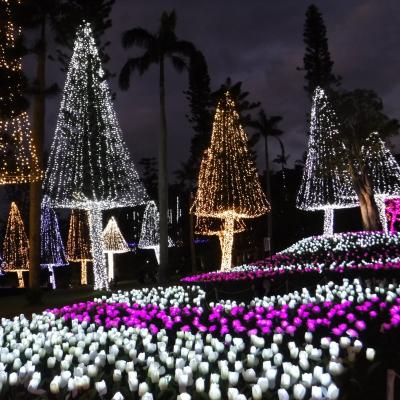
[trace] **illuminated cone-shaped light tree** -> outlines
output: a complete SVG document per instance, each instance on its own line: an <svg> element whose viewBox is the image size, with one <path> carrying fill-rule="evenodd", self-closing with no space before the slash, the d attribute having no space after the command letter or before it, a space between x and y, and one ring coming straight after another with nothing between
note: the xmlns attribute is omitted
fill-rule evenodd
<svg viewBox="0 0 400 400"><path fill-rule="evenodd" d="M107 83L104 78L104 72L95 43L90 25L86 23L79 28L73 54L68 71L54 139L52 145L44 183L45 192L49 196L52 207L87 209L89 216L91 247L93 258L94 284L95 289L109 288L103 248L102 233L102 210L136 205L144 203L146 199L146 193L137 173L123 138L112 102L110 91Z"/></svg>
<svg viewBox="0 0 400 400"><path fill-rule="evenodd" d="M388 232L388 226L386 216L385 200L400 197L400 166L377 132L372 132L368 137L365 144L361 150L362 156L366 166L368 175L373 188L374 195L379 211L380 220L384 231Z"/></svg>
<svg viewBox="0 0 400 400"><path fill-rule="evenodd" d="M338 121L335 113L323 89L317 87L314 93L312 104L310 130L308 145L308 152L301 185L297 197L296 205L300 209L309 211L324 210L324 234L328 235L333 234L334 209L356 207L358 203L357 198L347 166L347 153L344 145L340 138Z"/></svg>
<svg viewBox="0 0 400 400"><path fill-rule="evenodd" d="M108 260L108 281L114 280L114 259L113 254L118 253L124 253L129 251L129 248L120 230L114 217L111 217L108 223L103 232L103 251L107 254Z"/></svg>
<svg viewBox="0 0 400 400"><path fill-rule="evenodd" d="M54 272L54 267L64 266L68 264L66 257L65 250L59 229L58 219L53 209L50 208L47 197L42 200L41 213L41 265L49 269L50 275L50 282L54 290L56 287L56 282Z"/></svg>
<svg viewBox="0 0 400 400"><path fill-rule="evenodd" d="M24 224L17 206L14 202L12 202L8 218L5 237L4 236L3 249L4 272L17 272L18 280L18 284L20 288L24 287L23 271L29 270L29 248L28 239L25 231Z"/></svg>
<svg viewBox="0 0 400 400"><path fill-rule="evenodd" d="M143 218L141 229L140 240L139 238L138 248L145 249L154 249L154 250L158 264L160 263L160 247L159 212L157 206L154 201L149 201L146 206L144 213ZM174 246L172 241L168 236L168 246L170 247Z"/></svg>
<svg viewBox="0 0 400 400"><path fill-rule="evenodd" d="M0 184L26 183L39 180L42 176L35 147L32 142L31 131L28 115L26 111L27 103L23 96L24 77L22 71L21 58L15 48L16 42L21 33L19 28L13 22L11 16L11 6L19 4L20 0L0 0L0 83Z"/></svg>
<svg viewBox="0 0 400 400"><path fill-rule="evenodd" d="M247 148L248 139L239 121L239 115L235 108L235 104L227 91L217 106L214 120L210 146L204 154L199 174L198 188L192 208L192 212L198 217L217 218L222 220L223 226L221 243L222 247L222 255L221 270L229 270L232 265L232 253L235 225L235 221L246 218L253 218L261 215L269 211L270 207L261 186L256 168Z"/></svg>
<svg viewBox="0 0 400 400"><path fill-rule="evenodd" d="M73 209L71 213L70 220L67 244L67 256L69 261L74 262L81 262L81 285L87 285L87 262L92 260L90 241L90 232L87 211L81 210Z"/></svg>

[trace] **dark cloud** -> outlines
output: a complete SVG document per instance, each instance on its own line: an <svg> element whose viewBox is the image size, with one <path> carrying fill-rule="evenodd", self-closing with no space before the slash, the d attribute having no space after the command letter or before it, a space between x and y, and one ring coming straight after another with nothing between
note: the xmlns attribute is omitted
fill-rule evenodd
<svg viewBox="0 0 400 400"><path fill-rule="evenodd" d="M108 68L115 73L119 71L129 54L140 54L134 50L124 51L121 45L122 32L134 26L140 26L154 32L157 28L162 11L175 9L178 17L177 33L180 38L191 41L204 52L208 62L213 88L217 88L228 76L244 82L244 88L250 92L252 101L261 101L268 114L282 115L285 134L283 138L292 162L301 157L306 145L306 122L305 115L310 105L303 89L303 74L295 69L301 64L304 50L302 38L305 11L310 2L303 1L208 1L187 1L157 0L147 1L117 0L113 12L113 26L108 35L111 60ZM400 83L398 76L400 65L399 43L400 31L399 3L395 0L381 1L375 0L365 1L350 0L339 2L316 2L324 17L328 32L330 51L335 64L335 72L343 76L343 85L348 88L370 88L376 90L384 100L385 108L392 117L399 118ZM136 75L132 76L131 87L127 92L120 92L115 77L110 83L117 96L115 105L125 137L136 161L143 157L156 156L159 123L158 70L154 67L142 77ZM187 74L178 74L171 68L167 68L167 101L169 132L170 172L174 171L187 157L192 133L184 115L188 112L187 102L183 93L187 85ZM59 98L49 101L48 131L50 138L54 132ZM50 72L62 86L64 78L57 71L57 66L53 65ZM279 151L275 143L271 143L273 156Z"/></svg>

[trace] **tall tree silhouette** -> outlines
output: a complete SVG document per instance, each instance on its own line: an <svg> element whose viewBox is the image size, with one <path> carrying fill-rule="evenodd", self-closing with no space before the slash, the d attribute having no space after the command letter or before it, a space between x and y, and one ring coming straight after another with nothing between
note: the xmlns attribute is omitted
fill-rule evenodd
<svg viewBox="0 0 400 400"><path fill-rule="evenodd" d="M103 41L102 38L107 30L112 26L112 21L110 16L115 0L57 0L60 2L59 11L56 22L55 37L56 42L60 45L56 51L58 60L61 64L64 71L67 70L75 38L76 31L83 21L85 21L91 24L99 53L103 66L108 62L110 58L106 51L110 43L109 41ZM110 73L105 69L107 79Z"/></svg>
<svg viewBox="0 0 400 400"><path fill-rule="evenodd" d="M209 143L211 135L212 123L210 78L209 76L207 63L203 54L199 51L195 51L190 58L189 69L189 85L188 90L184 92L189 103L190 111L186 116L194 132L195 132L191 140L190 153L189 159L182 166L180 170L176 172L179 181L192 190L195 181L197 177L200 164L203 153Z"/></svg>
<svg viewBox="0 0 400 400"><path fill-rule="evenodd" d="M165 65L168 59L171 61L173 66L177 72L181 72L187 67L187 60L195 50L193 44L187 41L179 40L175 32L176 24L176 13L173 11L169 13L165 12L161 15L160 26L157 32L153 34L142 28L136 27L129 30L124 33L122 39L123 48L129 48L133 46L139 47L145 51L141 56L129 58L123 67L120 73L119 80L121 88L125 90L129 87L131 73L136 71L141 75L147 71L152 64L157 64L159 68L160 123L159 154L159 166L158 193L160 217L160 271L159 276L160 282L165 281L167 276L168 260L168 185L167 162L167 123L165 101Z"/></svg>
<svg viewBox="0 0 400 400"><path fill-rule="evenodd" d="M306 84L304 87L310 100L317 86L327 89L334 85L339 85L341 78L332 72L334 63L331 58L328 46L327 32L322 15L316 5L311 4L306 11L306 21L305 21L303 37L306 48L302 67L297 69L305 72L305 78Z"/></svg>
<svg viewBox="0 0 400 400"><path fill-rule="evenodd" d="M269 153L268 138L274 137L279 140L278 136L282 135L283 131L278 127L283 118L280 116L272 116L268 117L264 110L260 110L258 115L258 119L251 124L255 129L255 133L253 136L254 140L258 140L262 137L264 140L265 174L266 194L268 199L271 199L271 177L269 165ZM267 213L267 235L272 241L272 213Z"/></svg>

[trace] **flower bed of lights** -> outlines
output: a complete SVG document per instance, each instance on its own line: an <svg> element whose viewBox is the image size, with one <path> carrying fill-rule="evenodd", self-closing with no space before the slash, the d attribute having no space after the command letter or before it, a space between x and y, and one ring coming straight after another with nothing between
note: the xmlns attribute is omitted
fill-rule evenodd
<svg viewBox="0 0 400 400"><path fill-rule="evenodd" d="M161 393L170 398L185 400L200 398L215 400L222 399L238 400L270 398L289 399L323 398L338 399L340 390L348 390L360 373L365 375L371 361L385 362L399 352L398 334L400 323L400 284L382 281L378 283L344 280L339 286L331 282L312 291L306 289L281 296L255 298L247 305L230 300L218 303L206 303L204 291L197 287L175 287L118 292L110 297L47 311L28 320L23 315L12 319L2 319L0 330L0 371L1 397L25 391L42 398L69 398L138 399L150 400L160 398ZM130 325L123 319L134 317ZM368 390L357 383L359 390Z"/></svg>
<svg viewBox="0 0 400 400"><path fill-rule="evenodd" d="M228 272L211 272L183 278L182 282L216 282L246 280L253 280L263 278L273 278L281 277L288 273L293 274L313 273L343 272L350 270L397 270L400 266L400 233L368 232L351 232L349 233L340 233L328 236L327 235L311 237L301 240L283 251L263 260L255 262L250 265L244 265L233 268Z"/></svg>

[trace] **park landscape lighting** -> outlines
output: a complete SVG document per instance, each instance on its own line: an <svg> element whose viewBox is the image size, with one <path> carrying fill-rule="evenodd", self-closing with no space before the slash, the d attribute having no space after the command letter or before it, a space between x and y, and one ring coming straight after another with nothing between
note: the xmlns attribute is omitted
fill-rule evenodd
<svg viewBox="0 0 400 400"><path fill-rule="evenodd" d="M145 249L153 249L155 253L158 265L160 262L160 242L159 219L159 212L157 206L155 202L151 200L147 204L144 212L139 241L138 248ZM170 237L168 235L168 247L172 247L173 243Z"/></svg>
<svg viewBox="0 0 400 400"><path fill-rule="evenodd" d="M15 54L10 50L15 50L16 44L21 34L21 29L12 20L12 12L11 1L5 0L1 0L0 5L2 8L2 22L0 28L0 70L2 70L2 91L3 95L0 95L0 107L1 111L0 122L0 184L13 184L33 182L40 180L42 177L42 172L39 167L39 162L37 152L32 139L28 113L17 108L13 109L23 96L22 77L22 70L21 57ZM16 84L17 77L21 75L21 81ZM12 2L19 4L20 0L16 0Z"/></svg>
<svg viewBox="0 0 400 400"><path fill-rule="evenodd" d="M106 271L102 237L102 211L106 209L139 205L147 201L147 195L137 173L126 145L123 139L122 134L112 102L112 98L104 73L90 24L84 23L78 30L64 88L57 124L44 181L44 191L49 197L51 207L81 209L87 210L89 218L91 249L93 259L94 289L108 289L109 285Z"/></svg>
<svg viewBox="0 0 400 400"><path fill-rule="evenodd" d="M108 281L114 280L114 259L113 254L118 253L124 253L129 251L129 248L122 234L114 217L111 217L108 223L103 232L103 251L107 254L108 260Z"/></svg>
<svg viewBox="0 0 400 400"><path fill-rule="evenodd" d="M298 193L296 203L297 208L309 211L324 210L324 226L323 233L327 235L333 235L334 219L334 209L357 207L358 201L347 166L346 151L345 144L340 140L339 126L336 115L323 89L317 86L314 93L311 112L310 131L307 156L301 184Z"/></svg>
<svg viewBox="0 0 400 400"><path fill-rule="evenodd" d="M92 261L92 257L90 243L89 225L87 211L83 210L72 209L70 219L67 243L67 253L68 261L81 263L81 275L80 281L81 285L87 285L87 262Z"/></svg>
<svg viewBox="0 0 400 400"><path fill-rule="evenodd" d="M386 146L384 141L380 138L378 132L372 132L367 138L365 143L360 150L367 169L368 176L372 184L374 195L378 209L380 221L384 232L388 233L388 222L386 216L386 209L385 200L392 199L400 197L400 167L390 150Z"/></svg>
<svg viewBox="0 0 400 400"><path fill-rule="evenodd" d="M64 266L68 264L66 257L65 251L60 232L57 217L54 210L49 207L47 196L46 195L42 201L41 210L41 255L41 265L47 268L50 273L50 282L54 290L56 287L56 282L54 272L54 267Z"/></svg>
<svg viewBox="0 0 400 400"><path fill-rule="evenodd" d="M198 217L205 218L218 218L223 222L222 239L220 241L222 253L221 270L229 270L232 265L232 253L235 225L235 221L247 218L254 218L269 212L270 207L261 186L256 168L250 156L247 143L248 139L239 121L239 115L236 110L234 102L227 91L219 102L215 114L210 145L204 153L199 172L198 187L191 211Z"/></svg>
<svg viewBox="0 0 400 400"><path fill-rule="evenodd" d="M18 208L15 202L12 202L7 222L6 231L3 243L3 250L4 272L16 272L18 277L18 287L21 288L25 287L23 276L23 271L29 271L29 244L22 218Z"/></svg>

